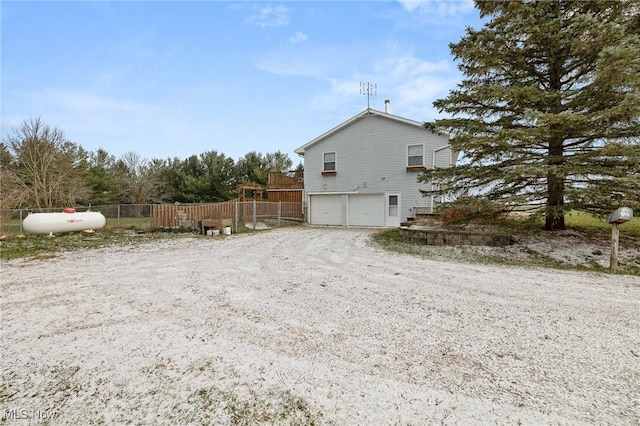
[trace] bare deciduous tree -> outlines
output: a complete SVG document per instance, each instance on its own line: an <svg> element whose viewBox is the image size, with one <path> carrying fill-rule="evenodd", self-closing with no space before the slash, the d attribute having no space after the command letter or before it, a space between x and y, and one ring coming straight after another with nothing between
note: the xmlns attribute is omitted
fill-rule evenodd
<svg viewBox="0 0 640 426"><path fill-rule="evenodd" d="M122 155L115 166L119 171L118 177L120 184L120 190L119 197L122 202L134 204L140 204L158 202L161 197L161 188L156 168L158 168L154 161L150 162L135 152L130 151Z"/></svg>
<svg viewBox="0 0 640 426"><path fill-rule="evenodd" d="M40 117L25 121L11 132L6 139L6 150L12 159L2 166L3 192L11 195L15 207L51 208L74 204L88 195L89 189L86 180L86 170L85 163L87 154L81 147L67 140L62 130L49 127ZM19 190L21 196L15 196Z"/></svg>

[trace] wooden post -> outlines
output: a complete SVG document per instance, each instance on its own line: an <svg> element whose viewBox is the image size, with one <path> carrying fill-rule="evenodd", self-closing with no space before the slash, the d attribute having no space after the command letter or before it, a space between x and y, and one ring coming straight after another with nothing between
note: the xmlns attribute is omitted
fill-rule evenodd
<svg viewBox="0 0 640 426"><path fill-rule="evenodd" d="M618 267L618 258L619 236L619 228L620 224L616 223L612 223L611 247L610 264L610 273L614 274L617 273Z"/></svg>
<svg viewBox="0 0 640 426"><path fill-rule="evenodd" d="M235 223L234 232L238 232L238 202L236 199L234 202L234 215Z"/></svg>
<svg viewBox="0 0 640 426"><path fill-rule="evenodd" d="M254 199L252 204L253 206L253 211L252 215L253 227L254 231L256 228L256 200Z"/></svg>
<svg viewBox="0 0 640 426"><path fill-rule="evenodd" d="M633 209L626 207L621 207L616 210L608 214L606 218L608 223L612 224L611 252L610 261L610 273L614 274L617 273L618 267L618 257L619 235L619 228L620 224L629 221L633 218Z"/></svg>
<svg viewBox="0 0 640 426"><path fill-rule="evenodd" d="M278 214L277 223L279 227L281 225L282 209L282 202L280 201L278 201Z"/></svg>

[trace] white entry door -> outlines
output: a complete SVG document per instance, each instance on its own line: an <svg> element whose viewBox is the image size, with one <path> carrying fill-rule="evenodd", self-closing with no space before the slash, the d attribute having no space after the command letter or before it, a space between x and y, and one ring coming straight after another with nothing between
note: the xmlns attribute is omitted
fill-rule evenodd
<svg viewBox="0 0 640 426"><path fill-rule="evenodd" d="M400 227L400 210L401 212L400 203L400 194L398 193L386 194L386 214L385 221L387 227Z"/></svg>

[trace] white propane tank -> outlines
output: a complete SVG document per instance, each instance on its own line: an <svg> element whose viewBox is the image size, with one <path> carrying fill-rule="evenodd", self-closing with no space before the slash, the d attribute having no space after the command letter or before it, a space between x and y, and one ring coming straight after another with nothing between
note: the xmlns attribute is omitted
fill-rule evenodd
<svg viewBox="0 0 640 426"><path fill-rule="evenodd" d="M77 212L71 208L66 208L60 213L30 213L23 221L23 231L32 234L43 234L62 233L78 231L94 230L106 226L106 218L99 212Z"/></svg>

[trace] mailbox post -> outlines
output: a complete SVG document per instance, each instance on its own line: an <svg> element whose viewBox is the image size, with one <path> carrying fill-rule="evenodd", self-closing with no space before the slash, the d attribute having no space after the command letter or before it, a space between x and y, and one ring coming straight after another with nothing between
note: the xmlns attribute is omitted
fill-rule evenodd
<svg viewBox="0 0 640 426"><path fill-rule="evenodd" d="M633 209L626 207L621 207L607 215L607 222L612 224L612 230L610 264L610 273L616 273L618 268L618 256L619 234L619 225L632 219L633 215Z"/></svg>

